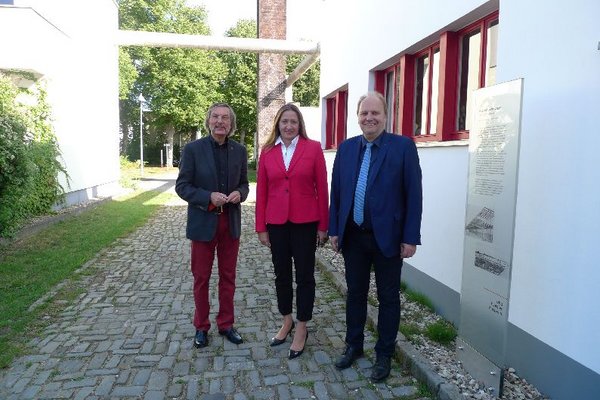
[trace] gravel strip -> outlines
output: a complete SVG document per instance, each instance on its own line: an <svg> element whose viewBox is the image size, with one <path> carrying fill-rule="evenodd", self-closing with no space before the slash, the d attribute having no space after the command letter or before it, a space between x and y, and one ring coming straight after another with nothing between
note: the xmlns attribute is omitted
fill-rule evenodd
<svg viewBox="0 0 600 400"><path fill-rule="evenodd" d="M455 385L464 399L490 400L499 399L487 390L481 383L476 381L469 373L465 371L461 364L457 361L454 342L446 346L433 341L423 335L419 334L414 336L410 342L418 352L428 361L435 372L444 380ZM504 371L503 392L502 399L513 400L529 399L534 400L550 400L544 396L532 385L517 375L514 369L509 367ZM431 324L444 319L420 304L408 300L402 291L401 300L402 307L401 324L414 324L422 329ZM342 255L334 252L329 244L324 247L318 249L318 257L332 266L338 274L344 275L344 264ZM375 289L374 274L372 274L369 294L370 300L373 304L377 303Z"/></svg>

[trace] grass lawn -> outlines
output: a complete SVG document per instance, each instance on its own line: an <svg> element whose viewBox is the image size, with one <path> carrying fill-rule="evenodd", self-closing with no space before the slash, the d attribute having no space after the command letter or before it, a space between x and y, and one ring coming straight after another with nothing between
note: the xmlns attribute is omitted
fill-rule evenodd
<svg viewBox="0 0 600 400"><path fill-rule="evenodd" d="M0 369L9 366L13 359L27 351L27 342L40 333L66 305L72 303L85 289L80 281L83 276L96 273L92 268L79 271L80 267L115 240L125 236L144 224L160 206L168 202L172 194L149 191L136 191L131 194L102 204L79 215L56 223L30 237L0 247ZM122 187L136 188L141 175L137 163L121 162L121 182ZM166 174L177 174L178 168L144 167L144 178L151 178ZM56 287L60 283L64 283L57 293L30 311L30 307ZM251 183L256 181L255 169L248 169L248 176Z"/></svg>
<svg viewBox="0 0 600 400"><path fill-rule="evenodd" d="M69 218L52 225L32 236L0 248L0 368L6 368L13 359L26 351L26 344L32 338L69 302L74 300L85 288L76 286L78 279L84 274L92 274L93 270L76 271L85 263L118 238L124 237L145 223L159 207L171 198L171 194L152 191L142 192L138 191L131 194L102 204L73 218ZM31 305L64 280L68 282L56 295L32 311L28 311ZM150 169L145 175L153 174Z"/></svg>

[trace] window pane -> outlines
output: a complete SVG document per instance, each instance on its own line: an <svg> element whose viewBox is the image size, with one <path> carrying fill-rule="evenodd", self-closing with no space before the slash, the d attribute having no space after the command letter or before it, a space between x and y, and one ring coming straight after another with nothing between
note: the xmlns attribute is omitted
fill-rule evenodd
<svg viewBox="0 0 600 400"><path fill-rule="evenodd" d="M416 78L415 109L414 119L415 121L413 134L416 136L426 133L423 128L423 123L427 122L426 114L428 106L428 102L429 82L428 78L429 72L429 55L424 55L416 60Z"/></svg>
<svg viewBox="0 0 600 400"><path fill-rule="evenodd" d="M429 123L430 128L429 133L431 134L435 134L437 125L438 103L439 84L440 54L440 50L435 48L433 56L433 66L431 88L431 109Z"/></svg>
<svg viewBox="0 0 600 400"><path fill-rule="evenodd" d="M487 32L486 60L485 82L485 86L490 86L496 83L497 50L498 28L498 20L490 22Z"/></svg>
<svg viewBox="0 0 600 400"><path fill-rule="evenodd" d="M479 28L463 37L461 43L460 80L459 105L458 114L458 130L469 130L471 109L469 100L471 91L479 88L479 72L481 33Z"/></svg>
<svg viewBox="0 0 600 400"><path fill-rule="evenodd" d="M395 72L391 71L386 74L386 81L385 96L388 109L386 125L386 131L391 132L393 131L394 101L395 94L394 89L394 73Z"/></svg>

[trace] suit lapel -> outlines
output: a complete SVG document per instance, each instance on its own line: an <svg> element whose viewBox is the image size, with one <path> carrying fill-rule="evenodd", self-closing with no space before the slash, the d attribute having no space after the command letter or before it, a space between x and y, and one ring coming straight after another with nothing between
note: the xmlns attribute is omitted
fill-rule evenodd
<svg viewBox="0 0 600 400"><path fill-rule="evenodd" d="M349 165L347 166L350 170L352 174L352 182L355 183L358 178L358 172L360 169L360 152L362 148L362 136L357 136L356 140L354 140L353 147L351 148L350 161Z"/></svg>
<svg viewBox="0 0 600 400"><path fill-rule="evenodd" d="M234 182L236 177L233 172L236 171L235 166L237 162L237 154L234 149L233 143L229 139L227 147L228 151L227 158L228 171L227 172L228 176L227 189L228 192L234 188L238 187L238 182Z"/></svg>
<svg viewBox="0 0 600 400"><path fill-rule="evenodd" d="M291 160L290 163L288 170L288 174L291 173L294 167L302 156L306 148L305 144L305 139L299 138Z"/></svg>
<svg viewBox="0 0 600 400"><path fill-rule="evenodd" d="M202 147L202 158L200 161L205 164L211 174L214 178L215 183L217 179L217 174L215 162L214 154L212 146L213 146L211 139L207 138Z"/></svg>
<svg viewBox="0 0 600 400"><path fill-rule="evenodd" d="M380 147L377 151L377 157L371 167L369 174L368 183L368 187L372 184L380 169L387 154L388 148L388 134L384 131L382 135L380 143Z"/></svg>

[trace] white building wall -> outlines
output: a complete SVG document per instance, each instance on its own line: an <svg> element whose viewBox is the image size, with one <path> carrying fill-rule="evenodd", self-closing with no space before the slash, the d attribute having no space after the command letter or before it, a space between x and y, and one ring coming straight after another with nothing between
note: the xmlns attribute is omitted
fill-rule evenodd
<svg viewBox="0 0 600 400"><path fill-rule="evenodd" d="M53 123L62 155L62 160L70 179L61 183L67 192L67 203L83 202L91 197L113 195L118 187L119 170L118 103L118 49L113 43L115 31L118 27L118 8L113 0L92 0L83 2L75 0L49 1L38 0L22 1L16 0L13 7L0 7L0 33L10 53L2 52L3 56L0 60L0 68L17 68L35 71L47 84L48 98L52 108ZM10 14L19 18L1 18Z"/></svg>
<svg viewBox="0 0 600 400"><path fill-rule="evenodd" d="M524 87L520 163L509 321L600 374L600 352L597 341L600 324L600 313L597 308L600 273L598 254L600 218L600 171L597 164L600 141L600 23L600 2L593 0L578 0L571 2L520 1L513 0L501 2L498 71L499 81L523 77Z"/></svg>
<svg viewBox="0 0 600 400"><path fill-rule="evenodd" d="M508 322L514 326L594 372L600 375L600 351L597 344L597 333L600 329L600 314L597 310L597 293L600 286L600 271L597 250L600 234L600 170L596 163L600 140L600 25L596 17L600 14L600 3L596 0L577 0L573 2L502 0L499 5L500 14L497 82L524 78L523 114L511 293ZM321 64L321 95L325 96L348 84L348 137L360 134L355 113L357 98L373 87L372 70L392 64L394 55L407 50L411 54L436 41L440 30L457 30L499 8L497 1L411 1L377 0L349 4L343 0L327 0L325 21L330 21L323 37ZM419 145L424 183L423 245L408 263L439 283L460 294L468 161L468 148L456 145ZM327 152L328 161L334 157L334 152ZM532 360L540 355L530 354Z"/></svg>

